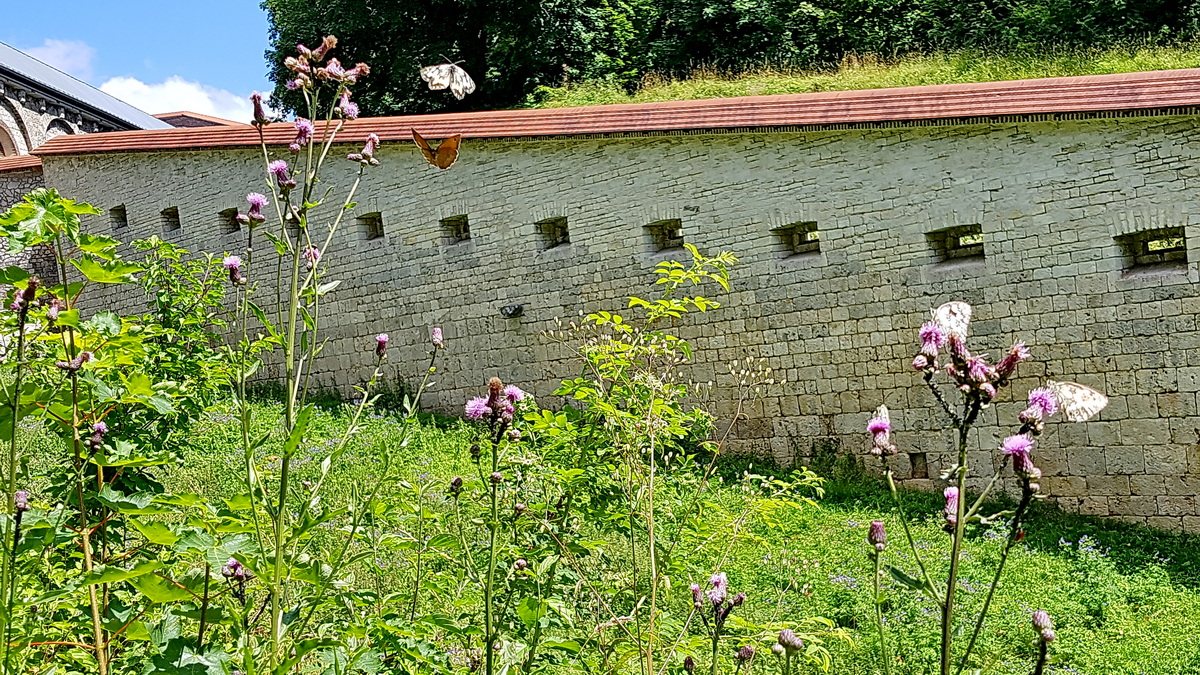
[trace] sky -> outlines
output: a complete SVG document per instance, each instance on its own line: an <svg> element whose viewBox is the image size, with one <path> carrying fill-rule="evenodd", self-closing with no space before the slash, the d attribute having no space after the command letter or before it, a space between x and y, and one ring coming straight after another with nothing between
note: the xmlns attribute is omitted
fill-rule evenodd
<svg viewBox="0 0 1200 675"><path fill-rule="evenodd" d="M57 0L53 4L37 0L0 0L0 40L151 114L184 110L247 122L251 111L247 97L254 91L271 90L264 54L268 44L268 20L257 0L201 0L197 2L126 0Z"/></svg>

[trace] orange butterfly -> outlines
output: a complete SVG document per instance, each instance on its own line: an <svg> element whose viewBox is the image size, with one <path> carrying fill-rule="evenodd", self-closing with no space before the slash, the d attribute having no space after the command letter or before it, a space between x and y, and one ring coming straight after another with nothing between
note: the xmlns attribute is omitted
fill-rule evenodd
<svg viewBox="0 0 1200 675"><path fill-rule="evenodd" d="M441 169L447 169L456 161L461 140L461 133L444 140L435 152L427 142L415 129L411 129L413 140L420 149L426 160L431 164Z"/></svg>

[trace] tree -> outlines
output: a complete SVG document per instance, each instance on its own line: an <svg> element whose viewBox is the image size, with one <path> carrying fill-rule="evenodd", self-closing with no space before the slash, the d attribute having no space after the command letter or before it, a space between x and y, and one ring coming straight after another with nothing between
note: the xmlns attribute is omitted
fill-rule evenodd
<svg viewBox="0 0 1200 675"><path fill-rule="evenodd" d="M299 108L299 97L282 86L290 74L281 64L284 57L292 55L298 42L314 47L327 34L336 35L344 46L333 53L345 65L366 61L372 70L355 91L363 115L379 115L484 109L513 106L539 85L553 85L580 77L619 77L629 81L638 77L638 69L630 66L631 43L639 37L634 11L652 5L652 0L397 0L264 0L271 24L271 47L266 54L276 86L273 96L292 112ZM418 76L419 67L448 61L460 62L479 86L476 92L460 102L447 92L430 93Z"/></svg>

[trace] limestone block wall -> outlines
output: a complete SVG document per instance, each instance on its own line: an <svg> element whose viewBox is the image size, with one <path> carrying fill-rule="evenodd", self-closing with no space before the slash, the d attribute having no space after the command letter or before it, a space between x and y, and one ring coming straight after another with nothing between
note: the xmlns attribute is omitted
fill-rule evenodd
<svg viewBox="0 0 1200 675"><path fill-rule="evenodd" d="M331 339L318 368L325 384L353 384L370 373L372 336L387 331L394 341L389 362L396 375L414 381L425 369L429 326L444 326L448 348L425 405L454 412L494 374L532 391L548 406L557 380L578 373L564 348L539 338L555 317L573 317L581 310L622 309L627 294L648 294L654 264L679 252L655 252L645 224L680 218L685 240L709 252L731 250L741 258L723 307L679 328L696 346L695 380L722 382L727 362L747 356L767 357L785 382L756 403L737 433L737 449L804 463L826 447L861 455L867 448L864 426L876 406L886 402L896 423L897 467L916 486L931 487L950 460L949 440L931 396L909 368L919 326L933 307L954 298L975 304L972 347L997 354L1017 339L1029 342L1036 359L984 417L972 463L989 472L1001 437L1013 429L1026 392L1046 377L1074 379L1107 392L1112 404L1096 420L1081 424L1055 423L1036 453L1048 493L1062 508L1176 530L1200 531L1200 414L1196 409L1200 380L1200 222L1191 197L1200 184L1200 121L1191 117L1150 117L798 132L708 134L615 138L467 141L457 165L445 173L426 165L409 144L384 145L380 168L368 174L354 217L380 213L383 237L371 238L374 218L349 218L329 255L344 281L323 315ZM113 232L109 214L90 223L125 240L157 233L195 250L242 252L246 233L229 232L218 214L264 184L254 149L45 157L47 184L107 211L123 205L127 224ZM1133 269L1122 242L1155 228L1182 228L1188 262ZM945 227L979 226L985 257L939 263ZM799 222L818 224L819 252L793 256L775 229ZM536 222L565 216L571 243L547 249ZM471 239L453 244L441 220L468 216ZM328 182L346 186L356 165L340 162ZM160 212L177 206L181 228L173 231ZM501 306L523 303L521 318L501 318ZM250 278L266 281L271 270L250 268Z"/></svg>

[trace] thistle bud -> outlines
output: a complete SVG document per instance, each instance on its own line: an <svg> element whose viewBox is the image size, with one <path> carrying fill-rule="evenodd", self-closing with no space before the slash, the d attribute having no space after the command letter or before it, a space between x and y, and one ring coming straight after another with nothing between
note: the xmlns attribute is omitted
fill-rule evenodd
<svg viewBox="0 0 1200 675"><path fill-rule="evenodd" d="M516 503L514 506L514 511L515 515L519 516L525 514L527 511L527 505L523 503Z"/></svg>
<svg viewBox="0 0 1200 675"><path fill-rule="evenodd" d="M28 501L30 494L27 490L18 490L14 492L14 505L15 511L20 512L28 511L30 508Z"/></svg>
<svg viewBox="0 0 1200 675"><path fill-rule="evenodd" d="M692 594L694 607L698 610L703 609L704 603L704 594L700 585L695 583L691 583L690 588Z"/></svg>
<svg viewBox="0 0 1200 675"><path fill-rule="evenodd" d="M523 571L528 567L528 563L525 559L521 558L514 562L514 569L517 571Z"/></svg>
<svg viewBox="0 0 1200 675"><path fill-rule="evenodd" d="M470 448L470 453L471 459L477 463L480 459L481 455L481 446L478 444L473 444Z"/></svg>
<svg viewBox="0 0 1200 675"><path fill-rule="evenodd" d="M876 552L883 552L886 547L886 533L883 521L879 520L871 521L867 540L874 548Z"/></svg>
<svg viewBox="0 0 1200 675"><path fill-rule="evenodd" d="M431 341L435 349L444 349L444 341L443 332L441 327L433 327L431 331Z"/></svg>
<svg viewBox="0 0 1200 675"><path fill-rule="evenodd" d="M1038 610L1033 613L1031 618L1033 627L1038 631L1050 629L1053 627L1051 618L1046 610Z"/></svg>
<svg viewBox="0 0 1200 675"><path fill-rule="evenodd" d="M490 481L494 484L498 484L503 482L503 474L497 470L490 475Z"/></svg>
<svg viewBox="0 0 1200 675"><path fill-rule="evenodd" d="M694 673L696 665L694 660L691 656L687 656L684 660L683 665L685 671L690 675Z"/></svg>
<svg viewBox="0 0 1200 675"><path fill-rule="evenodd" d="M740 606L746 601L747 595L743 592L738 592L730 601L730 605L734 607Z"/></svg>
<svg viewBox="0 0 1200 675"><path fill-rule="evenodd" d="M1045 629L1040 632L1040 638L1043 642L1048 643L1053 642L1056 638L1056 632L1052 629Z"/></svg>
<svg viewBox="0 0 1200 675"><path fill-rule="evenodd" d="M744 663L749 661L754 657L756 652L754 647L751 645L745 645L738 650L735 658L740 663Z"/></svg>
<svg viewBox="0 0 1200 675"><path fill-rule="evenodd" d="M451 480L450 485L450 493L455 496L457 496L461 494L463 487L463 478L456 476Z"/></svg>
<svg viewBox="0 0 1200 675"><path fill-rule="evenodd" d="M781 644L777 643L771 646L771 651L775 656L780 657L784 656L785 648Z"/></svg>
<svg viewBox="0 0 1200 675"><path fill-rule="evenodd" d="M385 359L389 340L388 334L383 333L376 336L376 345L375 352L378 358Z"/></svg>

